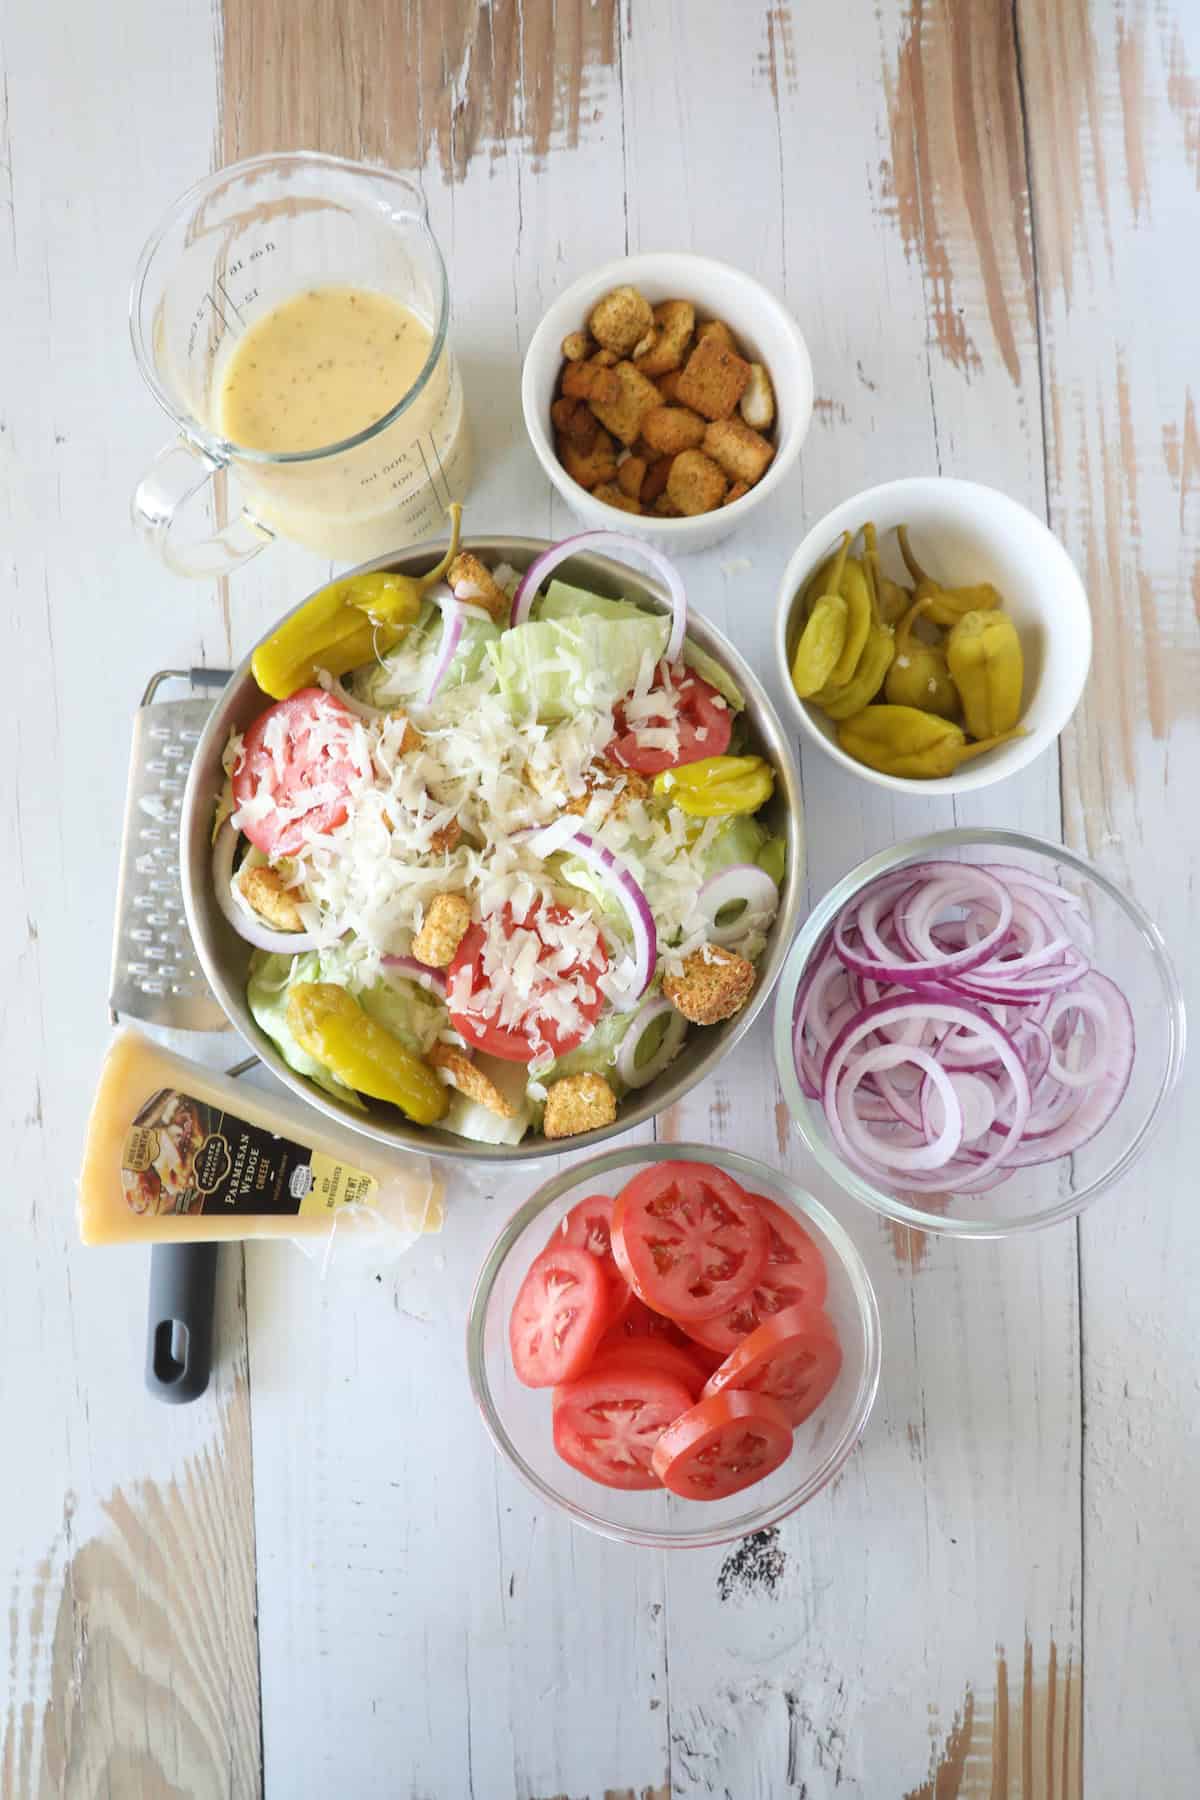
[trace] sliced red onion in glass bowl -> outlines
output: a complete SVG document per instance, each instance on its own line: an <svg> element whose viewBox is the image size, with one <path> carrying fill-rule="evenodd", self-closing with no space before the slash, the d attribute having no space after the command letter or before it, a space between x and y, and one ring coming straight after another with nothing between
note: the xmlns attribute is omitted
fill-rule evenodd
<svg viewBox="0 0 1200 1800"><path fill-rule="evenodd" d="M560 565L578 553L592 551L615 557L628 555L648 565L666 587L671 605L671 624L664 655L668 664L676 663L682 653L686 631L687 605L682 577L670 559L652 546L623 532L592 530L577 534L556 544L533 561L523 575L514 594L509 624L514 627L527 622L539 589Z"/></svg>

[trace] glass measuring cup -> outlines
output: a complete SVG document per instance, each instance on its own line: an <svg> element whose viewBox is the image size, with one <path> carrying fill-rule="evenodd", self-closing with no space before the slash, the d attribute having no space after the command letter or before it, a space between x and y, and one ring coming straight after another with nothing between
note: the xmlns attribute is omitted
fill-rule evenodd
<svg viewBox="0 0 1200 1800"><path fill-rule="evenodd" d="M448 502L463 499L469 482L471 454L460 376L448 342L449 296L445 267L418 188L391 172L313 153L295 152L260 156L229 167L197 184L172 207L141 253L130 298L130 327L138 370L180 434L154 461L133 495L132 521L149 544L177 574L222 575L252 558L278 533L336 560L355 564L442 532ZM222 382L240 336L264 315L306 289L330 284L377 290L411 310L430 334L429 354L409 390L357 435L314 449L283 453L241 446L222 434L218 421ZM225 468L235 472L242 504L237 516L209 536L188 539L180 518L186 506Z"/></svg>

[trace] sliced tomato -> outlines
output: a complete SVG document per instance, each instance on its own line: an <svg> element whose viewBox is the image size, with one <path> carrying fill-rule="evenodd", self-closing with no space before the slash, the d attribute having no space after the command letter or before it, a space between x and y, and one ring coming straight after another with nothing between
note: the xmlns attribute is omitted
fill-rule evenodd
<svg viewBox="0 0 1200 1800"><path fill-rule="evenodd" d="M236 810L249 809L249 815L240 826L251 843L271 859L298 852L313 833L331 832L346 821L351 783L364 772L353 754L352 734L358 724L354 714L335 697L318 688L307 688L266 709L247 730L232 780ZM255 816L265 796L271 801L270 810Z"/></svg>
<svg viewBox="0 0 1200 1800"><path fill-rule="evenodd" d="M753 1392L771 1397L783 1408L793 1427L800 1424L823 1402L836 1380L842 1364L842 1351L833 1323L825 1313L802 1304L772 1315L747 1336L710 1377L704 1389L705 1398L729 1390Z"/></svg>
<svg viewBox="0 0 1200 1800"><path fill-rule="evenodd" d="M726 1311L757 1282L766 1262L769 1230L757 1204L725 1171L703 1163L680 1161L650 1165L632 1179L617 1198L613 1211L612 1238L614 1257L629 1283L647 1305L686 1326Z"/></svg>
<svg viewBox="0 0 1200 1800"><path fill-rule="evenodd" d="M515 1300L509 1324L510 1348L515 1375L528 1387L545 1387L571 1381L587 1367L609 1319L608 1289L597 1258L575 1245L555 1245L540 1253L531 1264Z"/></svg>
<svg viewBox="0 0 1200 1800"><path fill-rule="evenodd" d="M620 1355L556 1391L553 1410L553 1440L558 1455L578 1471L603 1485L624 1489L649 1489L660 1485L651 1465L655 1447L664 1431L693 1405L692 1387L669 1370L629 1355Z"/></svg>
<svg viewBox="0 0 1200 1800"><path fill-rule="evenodd" d="M597 983L608 967L607 953L597 938L588 958L564 962L564 937L568 941L576 914L560 906L540 904L518 919L509 907L468 928L447 971L450 1017L455 1029L475 1047L507 1061L528 1062L545 1050L558 1057L577 1047L588 1035L606 1003ZM518 1004L502 992L495 977L500 966L510 971L520 957L525 996Z"/></svg>
<svg viewBox="0 0 1200 1800"><path fill-rule="evenodd" d="M552 1234L547 1249L566 1244L586 1250L598 1261L608 1289L610 1305L609 1313L610 1323L623 1317L634 1298L613 1257L611 1245L611 1226L613 1197L603 1194L594 1194L580 1201L566 1213Z"/></svg>
<svg viewBox="0 0 1200 1800"><path fill-rule="evenodd" d="M811 1237L791 1214L764 1195L751 1195L767 1224L769 1245L765 1267L752 1288L735 1300L728 1310L714 1318L688 1322L689 1335L726 1357L763 1321L789 1307L802 1304L819 1309L823 1304L827 1289L827 1273L821 1253Z"/></svg>
<svg viewBox="0 0 1200 1800"><path fill-rule="evenodd" d="M622 1273L621 1280L627 1297L618 1316L610 1326L600 1346L601 1350L660 1338L679 1344L690 1344L691 1340L674 1321L652 1310L630 1289Z"/></svg>
<svg viewBox="0 0 1200 1800"><path fill-rule="evenodd" d="M693 1402L699 1399L710 1373L695 1353L698 1347L675 1343L663 1337L653 1337L630 1343L606 1345L606 1339L602 1339L586 1372L589 1376L632 1361L639 1366L656 1368L681 1380L688 1389Z"/></svg>
<svg viewBox="0 0 1200 1800"><path fill-rule="evenodd" d="M652 1468L664 1486L685 1498L707 1502L724 1498L766 1477L785 1461L792 1447L792 1430L784 1410L773 1400L761 1394L732 1390L702 1400L661 1432L652 1457Z"/></svg>
<svg viewBox="0 0 1200 1800"><path fill-rule="evenodd" d="M667 712L640 720L631 728L623 702L614 707L615 735L604 752L607 759L642 775L655 775L669 768L727 753L732 731L732 711L714 687L678 663L670 669L671 684L677 698L673 718ZM667 749L641 745L638 730L661 729L674 724L680 743L677 755ZM650 692L664 692L661 670Z"/></svg>

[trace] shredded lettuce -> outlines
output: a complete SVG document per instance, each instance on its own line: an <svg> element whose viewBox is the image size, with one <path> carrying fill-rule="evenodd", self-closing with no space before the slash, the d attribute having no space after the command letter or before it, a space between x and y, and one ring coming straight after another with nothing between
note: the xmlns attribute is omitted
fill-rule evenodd
<svg viewBox="0 0 1200 1800"><path fill-rule="evenodd" d="M577 1048L558 1058L547 1073L540 1077L545 1087L565 1076L582 1073L597 1073L603 1076L619 1099L626 1091L626 1086L616 1068L616 1057L620 1044L635 1016L635 1011L625 1013L609 1012L600 1019L586 1039Z"/></svg>
<svg viewBox="0 0 1200 1800"><path fill-rule="evenodd" d="M701 859L701 877L704 882L726 867L756 862L767 840L768 834L755 815L737 814L727 819L704 852Z"/></svg>
<svg viewBox="0 0 1200 1800"><path fill-rule="evenodd" d="M489 1109L452 1090L449 1109L441 1122L443 1128L478 1142L497 1145L517 1145L536 1118L540 1124L540 1111L526 1094L527 1072L525 1066L477 1052L474 1058L475 1066L489 1078L516 1110L512 1118L504 1119Z"/></svg>
<svg viewBox="0 0 1200 1800"><path fill-rule="evenodd" d="M782 834L774 834L767 837L755 859L759 866L775 881L777 886L782 886L787 864L787 840Z"/></svg>
<svg viewBox="0 0 1200 1800"><path fill-rule="evenodd" d="M567 618L530 621L507 631L486 646L504 699L512 717L550 722L569 717L581 709L608 707L633 689L646 651L657 661L663 656L669 627L665 618L635 611L632 617L609 618L590 611Z"/></svg>
<svg viewBox="0 0 1200 1800"><path fill-rule="evenodd" d="M724 697L734 711L740 712L744 710L745 700L739 687L719 662L699 647L690 639L685 639L683 658L686 665Z"/></svg>
<svg viewBox="0 0 1200 1800"><path fill-rule="evenodd" d="M351 680L352 693L366 703L380 706L426 693L440 653L444 622L440 607L426 599L411 630L395 648L376 661L357 670ZM478 681L488 668L487 647L501 637L500 628L492 622L468 617L464 622L460 643L443 683L447 689Z"/></svg>
<svg viewBox="0 0 1200 1800"><path fill-rule="evenodd" d="M292 1034L287 1021L287 1000L293 982L314 982L322 979L320 953L312 952L294 957L256 951L252 957L247 988L247 1001L255 1021L276 1046L287 1065L342 1102L365 1110L359 1096L306 1052Z"/></svg>
<svg viewBox="0 0 1200 1800"><path fill-rule="evenodd" d="M628 599L612 599L594 594L561 581L552 580L546 594L535 606L535 615L542 620L569 620L590 615L612 621L663 617L648 613ZM735 711L744 711L745 700L740 688L719 662L690 639L685 640L683 656L686 665L721 694Z"/></svg>

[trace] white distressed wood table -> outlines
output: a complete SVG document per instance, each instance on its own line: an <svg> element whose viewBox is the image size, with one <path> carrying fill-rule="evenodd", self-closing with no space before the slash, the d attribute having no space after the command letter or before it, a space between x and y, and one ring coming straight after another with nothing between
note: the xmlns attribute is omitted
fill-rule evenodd
<svg viewBox="0 0 1200 1800"><path fill-rule="evenodd" d="M819 400L799 479L744 535L687 568L692 597L765 672L778 574L808 520L870 482L935 469L996 484L1047 517L1084 571L1097 627L1092 682L1058 756L958 807L891 798L804 755L812 896L875 847L950 819L1021 826L1083 847L1150 909L1174 946L1195 1008L1200 686L1200 442L1194 398L1200 241L1200 10L1189 0L887 0L839 6L746 0L228 0L128 0L69 8L0 3L0 267L4 348L0 441L4 618L4 1252L0 1263L0 1564L7 1586L0 1787L5 1795L533 1798L716 1796L1190 1796L1200 1789L1200 1216L1194 1080L1133 1177L1075 1225L1004 1245L965 1245L888 1230L818 1180L780 1112L764 1023L721 1073L657 1123L658 1135L729 1143L801 1173L847 1223L868 1260L884 1313L884 1382L865 1441L836 1482L799 1516L741 1548L665 1558L592 1539L544 1512L492 1456L466 1389L461 1325L477 1259L534 1174L455 1191L444 1235L417 1248L399 1278L330 1287L290 1249L223 1256L215 1379L202 1403L164 1410L141 1391L147 1257L76 1246L71 1185L105 1027L107 956L131 711L146 673L167 662L228 663L325 571L303 552L276 549L229 585L185 585L161 574L131 537L127 494L165 428L136 379L125 333L125 284L144 235L173 196L208 167L260 149L306 145L420 171L452 275L459 344L481 457L471 528L562 535L569 521L536 469L518 418L518 359L544 306L569 279L625 249L688 246L744 266L786 298L809 337Z"/></svg>

